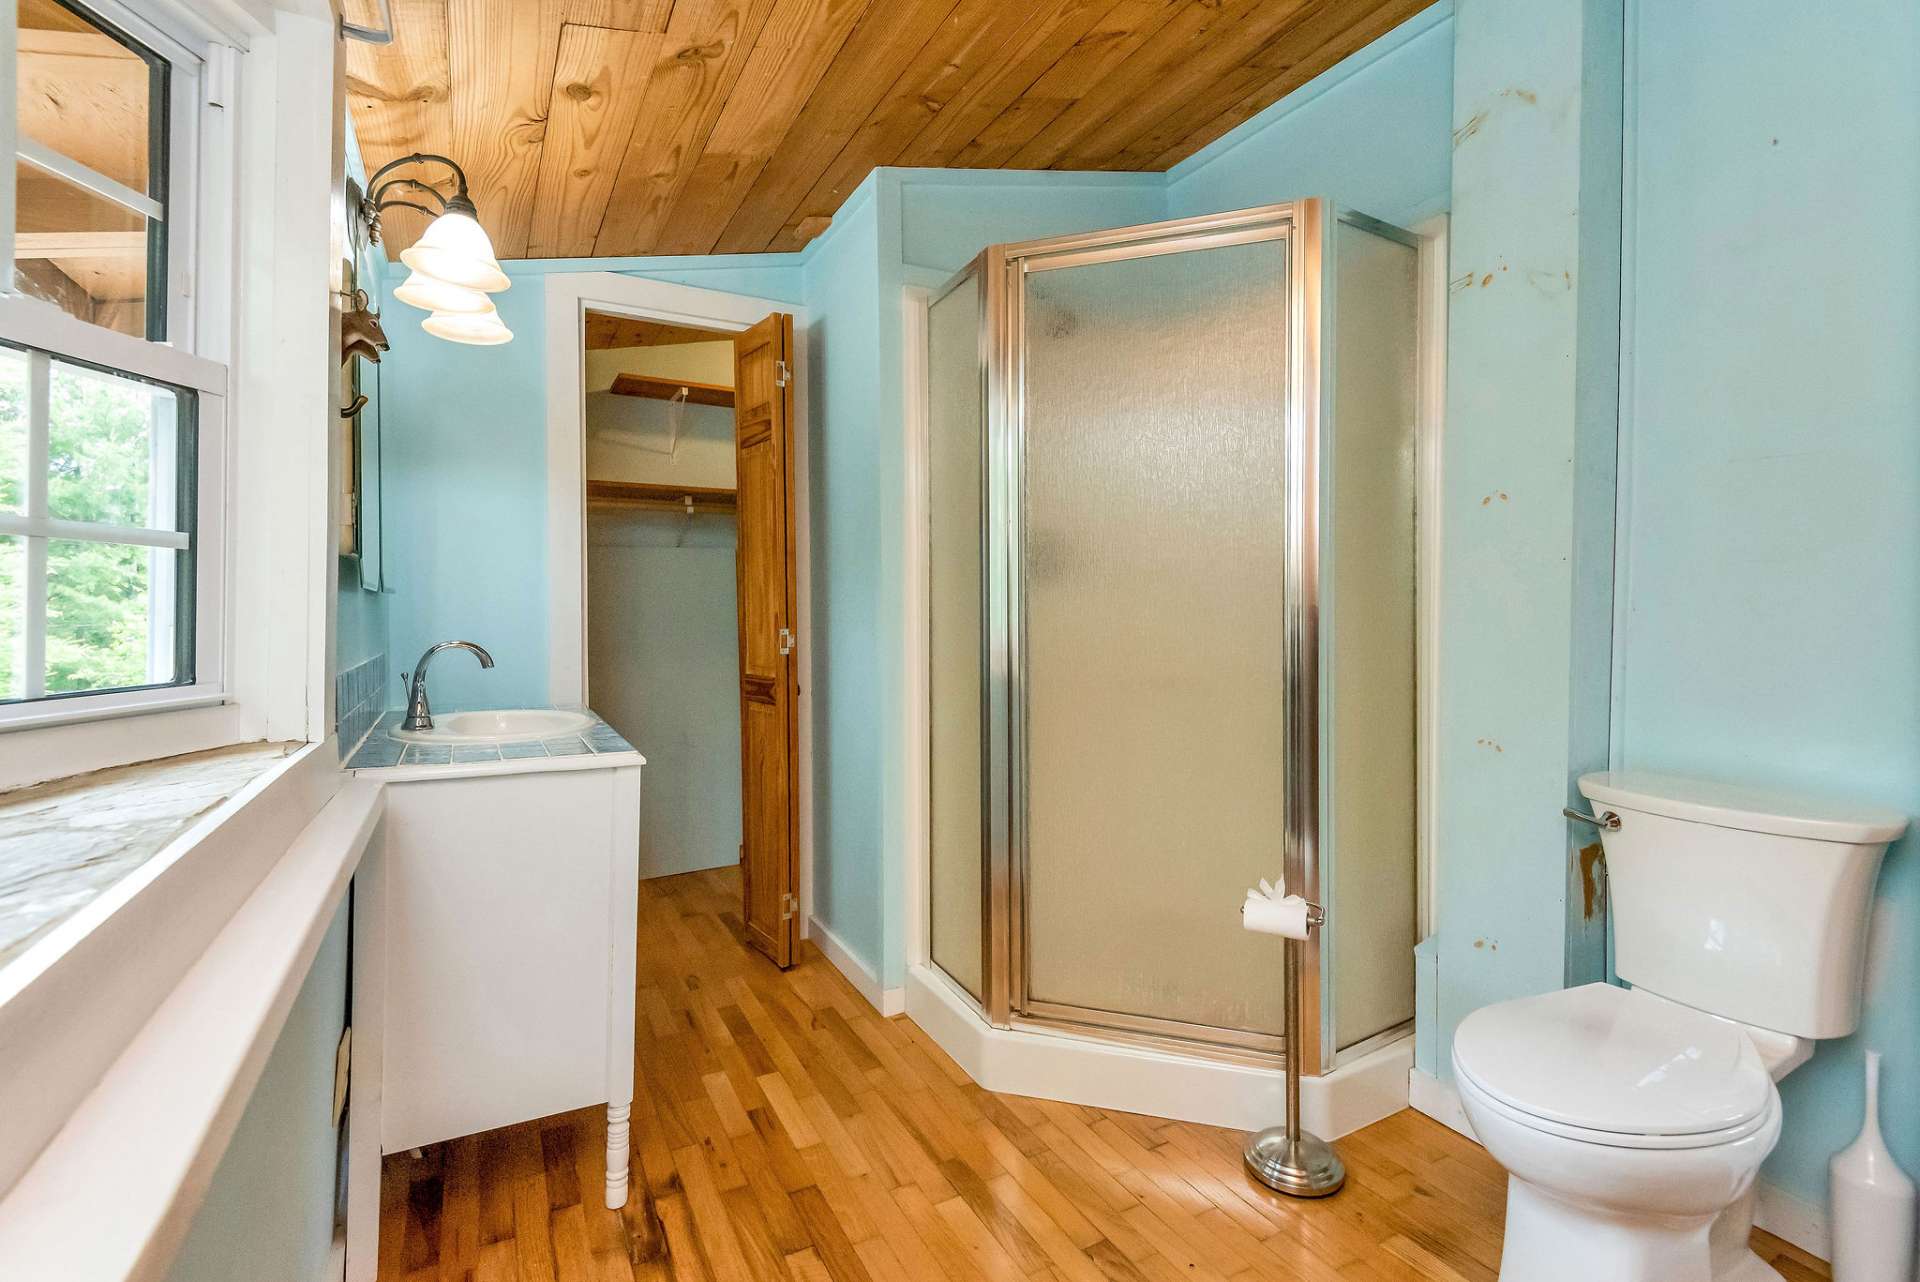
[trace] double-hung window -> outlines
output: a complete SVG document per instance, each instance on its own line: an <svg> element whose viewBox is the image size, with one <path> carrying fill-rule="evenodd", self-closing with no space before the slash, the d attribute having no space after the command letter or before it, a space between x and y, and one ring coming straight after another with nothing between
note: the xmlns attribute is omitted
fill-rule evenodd
<svg viewBox="0 0 1920 1282"><path fill-rule="evenodd" d="M1 55L13 63L15 93L0 105L0 141L15 153L10 173L0 173L0 296L0 729L218 701L224 696L224 433L228 370L231 195L207 187L206 176L231 172L231 130L219 99L224 49L209 45L139 0L0 0L7 7Z"/></svg>

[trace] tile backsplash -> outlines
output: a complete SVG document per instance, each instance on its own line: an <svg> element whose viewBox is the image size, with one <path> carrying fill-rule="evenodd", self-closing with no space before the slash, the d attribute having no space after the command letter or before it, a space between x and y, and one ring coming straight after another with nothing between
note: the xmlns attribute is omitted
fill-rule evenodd
<svg viewBox="0 0 1920 1282"><path fill-rule="evenodd" d="M335 676L336 728L342 761L349 757L378 719L386 704L387 654L382 652L340 672Z"/></svg>

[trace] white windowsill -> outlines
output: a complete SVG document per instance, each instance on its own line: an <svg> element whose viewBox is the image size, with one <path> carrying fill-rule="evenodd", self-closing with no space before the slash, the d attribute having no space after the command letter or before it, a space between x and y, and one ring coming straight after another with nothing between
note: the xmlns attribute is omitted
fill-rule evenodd
<svg viewBox="0 0 1920 1282"><path fill-rule="evenodd" d="M333 740L300 746L188 825L159 850L39 937L0 970L0 1042L6 1065L0 1088L0 1207L108 1072L229 929L344 782Z"/></svg>
<svg viewBox="0 0 1920 1282"><path fill-rule="evenodd" d="M353 874L375 838L385 799L378 783L350 782L305 826L55 1133L15 1185L0 1196L0 1253L12 1275L102 1282L163 1277L197 1210Z"/></svg>

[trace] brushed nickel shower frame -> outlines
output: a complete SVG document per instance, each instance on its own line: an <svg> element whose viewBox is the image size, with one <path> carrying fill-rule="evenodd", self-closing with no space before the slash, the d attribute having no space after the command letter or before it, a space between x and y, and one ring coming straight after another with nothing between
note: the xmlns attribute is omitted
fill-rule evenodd
<svg viewBox="0 0 1920 1282"><path fill-rule="evenodd" d="M1300 1036L1295 1048L1271 1034L1037 1001L1028 992L1030 944L1025 895L1029 862L1026 844L1026 677L1024 656L1022 462L1025 452L1025 283L1036 272L1267 241L1286 244L1287 332L1279 337L1286 354L1283 631L1284 817L1279 851L1289 891L1322 903L1319 627L1323 305L1329 256L1323 251L1337 213L1324 199L1307 199L1241 211L989 247L931 294L936 302L970 279L978 279L981 302L981 372L985 425L982 444L982 856L981 1013L992 1025L1082 1033L1271 1067L1290 1055L1308 1076L1333 1068L1331 1030L1326 1028L1321 930L1299 948Z"/></svg>

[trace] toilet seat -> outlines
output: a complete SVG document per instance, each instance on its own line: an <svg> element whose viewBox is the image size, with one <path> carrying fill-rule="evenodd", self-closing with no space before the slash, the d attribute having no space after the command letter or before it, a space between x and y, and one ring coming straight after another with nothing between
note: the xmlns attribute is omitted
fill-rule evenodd
<svg viewBox="0 0 1920 1282"><path fill-rule="evenodd" d="M1467 1018L1456 1032L1453 1057L1456 1071L1490 1109L1527 1128L1581 1142L1622 1148L1659 1149L1703 1148L1735 1142L1765 1127L1777 1092L1752 1040L1736 1025L1641 991L1593 984L1485 1007Z"/></svg>
<svg viewBox="0 0 1920 1282"><path fill-rule="evenodd" d="M1748 1121L1726 1130L1672 1135L1655 1135L1578 1127L1554 1121L1513 1106L1498 1098L1455 1064L1462 1096L1471 1094L1479 1106L1514 1124L1544 1135L1556 1136L1577 1143L1597 1146L1648 1151L1705 1149L1734 1143L1763 1130L1772 1121L1772 1114L1765 1110Z"/></svg>

